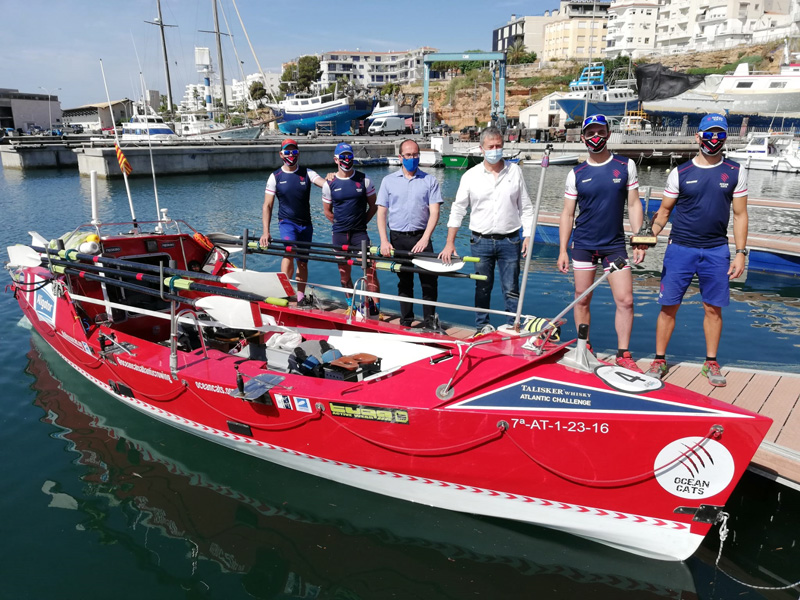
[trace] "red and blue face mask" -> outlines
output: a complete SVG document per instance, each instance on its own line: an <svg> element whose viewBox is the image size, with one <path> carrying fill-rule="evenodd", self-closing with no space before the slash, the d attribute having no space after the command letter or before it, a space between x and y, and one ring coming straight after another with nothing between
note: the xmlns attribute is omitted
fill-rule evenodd
<svg viewBox="0 0 800 600"><path fill-rule="evenodd" d="M595 132L591 137L584 137L584 142L588 150L592 153L599 153L603 151L606 147L608 141L608 137Z"/></svg>
<svg viewBox="0 0 800 600"><path fill-rule="evenodd" d="M299 151L296 149L289 149L285 150L282 150L280 154L283 161L287 166L293 166L298 163L299 155Z"/></svg>
<svg viewBox="0 0 800 600"><path fill-rule="evenodd" d="M723 131L716 132L712 131L704 131L699 133L701 141L700 142L700 146L701 150L704 154L713 156L719 153L722 149L725 143L727 137L727 133Z"/></svg>

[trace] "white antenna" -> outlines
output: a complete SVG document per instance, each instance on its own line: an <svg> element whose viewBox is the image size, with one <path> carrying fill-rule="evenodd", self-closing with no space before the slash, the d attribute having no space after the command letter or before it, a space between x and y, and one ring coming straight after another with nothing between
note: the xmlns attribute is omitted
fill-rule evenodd
<svg viewBox="0 0 800 600"><path fill-rule="evenodd" d="M119 144L119 138L114 120L113 107L110 98L106 81L102 59L100 59L101 72L110 112L114 134L115 144L115 150L121 152ZM120 166L123 176L125 184L133 226L133 232L138 234L139 233L137 220L135 215L135 211L133 206L131 193L126 170Z"/></svg>

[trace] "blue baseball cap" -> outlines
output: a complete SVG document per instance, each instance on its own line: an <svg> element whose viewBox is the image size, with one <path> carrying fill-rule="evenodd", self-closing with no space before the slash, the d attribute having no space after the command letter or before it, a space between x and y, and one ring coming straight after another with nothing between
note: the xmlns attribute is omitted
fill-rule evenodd
<svg viewBox="0 0 800 600"><path fill-rule="evenodd" d="M699 126L699 131L705 131L714 127L721 128L722 130L727 132L728 128L727 120L722 114L713 113L704 116L701 120Z"/></svg>
<svg viewBox="0 0 800 600"><path fill-rule="evenodd" d="M589 125L595 124L604 125L607 129L609 124L605 115L599 114L595 114L587 117L583 122L582 126L581 131L585 130Z"/></svg>
<svg viewBox="0 0 800 600"><path fill-rule="evenodd" d="M342 142L337 145L333 154L338 157L341 153L349 153L353 154L353 150L350 144Z"/></svg>

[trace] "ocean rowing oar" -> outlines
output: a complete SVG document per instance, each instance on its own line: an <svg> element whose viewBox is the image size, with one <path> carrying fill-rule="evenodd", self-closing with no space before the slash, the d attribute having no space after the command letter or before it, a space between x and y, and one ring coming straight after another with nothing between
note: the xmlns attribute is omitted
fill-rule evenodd
<svg viewBox="0 0 800 600"><path fill-rule="evenodd" d="M287 306L289 301L284 298L262 297L253 293L194 282L189 279L173 276L163 279L158 276L90 265L71 263L69 261L53 260L54 272L73 274L83 278L92 273L102 274L112 277L118 277L162 285L170 290L176 289L211 294L233 298L250 302L262 302L278 306ZM97 276L106 284L114 283L110 278ZM178 296L179 301L184 301L187 299Z"/></svg>
<svg viewBox="0 0 800 600"><path fill-rule="evenodd" d="M330 243L318 242L307 242L287 240L276 238L272 238L270 243L278 243L291 246L300 246L310 248L316 247L348 252L360 252L360 247L352 244L338 245ZM217 232L206 235L210 240L216 244L221 245L235 245L241 247L242 237L220 232ZM421 252L415 253L408 251L393 249L390 256L397 257L422 258L433 258L438 259L438 254L434 252ZM259 243L260 238L252 236L248 236L248 248L261 247ZM378 246L372 246L368 249L370 253L385 258L390 258L382 255ZM479 257L464 256L459 259L464 262L481 262Z"/></svg>
<svg viewBox="0 0 800 600"><path fill-rule="evenodd" d="M6 248L12 263L24 266L37 266L43 260L39 253L53 255L72 262L79 260L122 267L130 270L179 276L197 280L219 282L233 285L242 291L265 297L283 297L295 294L286 276L281 273L267 273L255 271L236 271L217 276L201 271L191 271L158 266L131 261L81 253L71 250L60 251L41 247L17 245Z"/></svg>
<svg viewBox="0 0 800 600"><path fill-rule="evenodd" d="M445 277L466 278L477 280L485 280L487 276L483 275L454 272L434 272L427 268L422 268L415 266L386 261L380 261L373 258L367 258L376 269L386 271L395 272L420 273ZM360 256L351 258L349 257L335 258L335 251L332 256L316 256L312 254L304 254L303 257L312 260L341 264L357 265L361 264ZM284 250L266 249L261 247L254 243L250 243L248 250L256 254L262 254L285 257L288 253ZM311 249L310 252L320 252ZM291 256L297 256L295 253Z"/></svg>
<svg viewBox="0 0 800 600"><path fill-rule="evenodd" d="M417 267L437 274L455 272L461 270L465 264L462 260L446 264L437 258L385 257L381 254L367 253L367 260L372 261L390 261ZM361 251L350 250L346 251L324 250L313 248L296 248L292 244L284 246L286 254L290 253L297 258L304 256L314 259L315 255L332 256L338 258L349 258L360 261L362 255ZM252 242L247 246L255 252L264 248L259 244ZM279 252L285 252L279 246L270 244L268 249Z"/></svg>

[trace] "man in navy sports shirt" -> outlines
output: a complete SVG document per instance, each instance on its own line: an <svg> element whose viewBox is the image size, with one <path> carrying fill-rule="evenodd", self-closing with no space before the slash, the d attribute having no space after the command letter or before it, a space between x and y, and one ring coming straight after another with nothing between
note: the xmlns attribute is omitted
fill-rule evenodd
<svg viewBox="0 0 800 600"><path fill-rule="evenodd" d="M339 143L334 150L334 160L338 167L338 171L330 181L325 181L322 187L322 194L324 214L332 224L332 243L338 246L347 245L360 249L362 240L366 240L368 247L370 242L367 230L367 225L377 211L376 200L377 196L373 184L366 175L354 169L354 155L352 147L346 143ZM380 292L379 284L373 265L369 263L365 273L368 291ZM352 288L351 265L344 263L339 263L340 284L345 288ZM374 302L375 309L369 312L379 313L379 302Z"/></svg>
<svg viewBox="0 0 800 600"><path fill-rule="evenodd" d="M663 230L671 214L672 228L664 258L659 299L661 308L657 323L656 342L656 355L647 373L655 377L662 377L667 373L666 350L675 326L676 314L693 277L697 274L704 310L704 329L706 345L706 358L701 371L712 386L725 386L726 382L716 358L722 330L722 307L728 306L730 297L729 281L743 274L746 261L748 228L746 172L734 161L725 159L722 152L727 136L728 126L726 118L719 114L709 114L702 118L696 138L700 151L696 157L672 170L669 174L661 206L654 219L653 230L656 235ZM736 250L732 263L726 234L733 206L733 232Z"/></svg>
<svg viewBox="0 0 800 600"><path fill-rule="evenodd" d="M310 211L310 201L311 183L321 188L325 180L311 169L299 166L299 149L296 141L287 137L281 144L280 156L285 165L270 174L267 182L262 210L262 220L263 232L259 244L266 248L272 239L269 231L274 202L276 196L278 200L278 218L280 237L285 240L312 242L313 228ZM308 275L308 260L297 256L297 303L302 306L309 304L304 294ZM285 256L281 263L281 271L291 279L294 274L294 259Z"/></svg>
<svg viewBox="0 0 800 600"><path fill-rule="evenodd" d="M618 340L617 365L636 372L642 372L633 359L629 350L634 315L633 306L632 277L625 244L624 213L626 204L631 231L639 231L643 220L643 211L638 192L638 176L635 164L632 160L615 156L608 150L609 126L606 117L599 114L589 116L584 120L581 137L589 152L588 160L572 169L566 179L564 205L559 226L560 251L557 264L560 272L569 273L568 244L572 235L572 261L576 297L589 288L595 280L597 266L601 264L606 272L619 257L626 261L624 269L610 274L608 280L616 306L615 325ZM590 306L592 293L575 305L574 315L576 325L591 323ZM635 246L633 250L633 260L636 265L644 259L646 246ZM575 215L576 206L580 209L576 220Z"/></svg>

